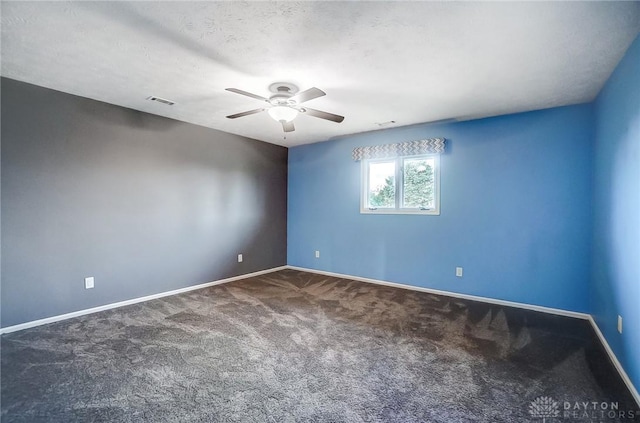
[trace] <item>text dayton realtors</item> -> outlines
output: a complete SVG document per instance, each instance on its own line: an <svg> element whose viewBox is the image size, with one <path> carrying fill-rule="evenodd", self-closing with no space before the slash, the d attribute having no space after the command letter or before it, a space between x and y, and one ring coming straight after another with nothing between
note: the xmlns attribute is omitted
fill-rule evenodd
<svg viewBox="0 0 640 423"><path fill-rule="evenodd" d="M595 419L603 419L607 418L612 419L633 419L637 416L640 416L640 411L636 410L620 410L618 402L577 402L564 401L563 404L563 417L568 418L582 419L586 418Z"/></svg>

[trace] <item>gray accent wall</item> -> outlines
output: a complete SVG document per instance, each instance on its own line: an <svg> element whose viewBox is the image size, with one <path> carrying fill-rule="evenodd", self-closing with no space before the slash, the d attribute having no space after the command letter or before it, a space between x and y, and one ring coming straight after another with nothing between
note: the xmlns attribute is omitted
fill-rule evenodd
<svg viewBox="0 0 640 423"><path fill-rule="evenodd" d="M287 152L286 148L202 127L2 78L1 224L2 238L1 278L2 327L280 266L286 265ZM84 289L84 277L95 276L95 289ZM245 255L243 263L236 262L238 253Z"/></svg>

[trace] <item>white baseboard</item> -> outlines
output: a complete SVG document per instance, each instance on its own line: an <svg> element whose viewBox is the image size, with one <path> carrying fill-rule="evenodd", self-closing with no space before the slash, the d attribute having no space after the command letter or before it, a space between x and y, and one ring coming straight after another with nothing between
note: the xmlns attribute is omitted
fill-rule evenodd
<svg viewBox="0 0 640 423"><path fill-rule="evenodd" d="M593 316L589 316L589 321L591 325L615 367L631 393L640 408L640 394L633 384L631 380L624 369L599 328Z"/></svg>
<svg viewBox="0 0 640 423"><path fill-rule="evenodd" d="M590 314L576 312L553 308L523 303L514 302L452 292L397 283L374 279L312 269L288 265L286 268L295 270L353 280L393 287L458 298L524 309L536 311L563 316L588 320L593 328L618 372L628 388L640 408L640 395L611 348L593 318Z"/></svg>
<svg viewBox="0 0 640 423"><path fill-rule="evenodd" d="M4 334L51 323L76 317L125 306L186 292L190 291L227 283L260 275L286 269L288 266L282 266L273 268L214 281L178 289L136 298L82 310L32 321L6 327L0 328L0 334Z"/></svg>
<svg viewBox="0 0 640 423"><path fill-rule="evenodd" d="M591 317L589 314L529 304L496 299L453 292L421 287L386 281L349 275L312 269L293 266L286 266L290 269L331 276L341 278L354 280L387 286L423 292L450 297L458 298L505 306L531 310L552 314L587 320Z"/></svg>

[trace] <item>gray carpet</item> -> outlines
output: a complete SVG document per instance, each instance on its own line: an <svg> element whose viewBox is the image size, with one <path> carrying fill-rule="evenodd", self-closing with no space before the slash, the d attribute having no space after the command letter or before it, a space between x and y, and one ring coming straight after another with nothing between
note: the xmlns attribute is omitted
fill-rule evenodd
<svg viewBox="0 0 640 423"><path fill-rule="evenodd" d="M552 397L561 407L564 401L619 402L619 410L638 409L585 321L496 306L294 271L287 270L8 334L2 337L1 421L6 422L470 422L543 421L532 417L529 406L539 396ZM591 415L583 414L557 421L594 421ZM636 419L608 418L602 421L640 421Z"/></svg>

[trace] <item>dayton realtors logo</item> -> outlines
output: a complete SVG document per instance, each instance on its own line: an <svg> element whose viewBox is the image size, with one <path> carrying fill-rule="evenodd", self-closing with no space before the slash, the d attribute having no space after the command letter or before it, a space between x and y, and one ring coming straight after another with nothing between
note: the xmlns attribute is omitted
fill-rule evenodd
<svg viewBox="0 0 640 423"><path fill-rule="evenodd" d="M571 402L565 401L563 404L563 417L569 419L591 419L595 421L602 421L606 419L614 419L625 420L623 419L635 420L636 417L640 417L640 410L621 410L618 402L579 401Z"/></svg>
<svg viewBox="0 0 640 423"><path fill-rule="evenodd" d="M529 412L532 417L537 418L542 418L542 422L545 423L547 418L552 418L560 416L559 404L554 399L550 397L543 396L537 398L529 404Z"/></svg>
<svg viewBox="0 0 640 423"><path fill-rule="evenodd" d="M551 397L541 396L532 401L529 406L529 414L536 419L542 419L542 423L547 423L547 419L558 419L569 420L601 422L608 419L627 420L633 420L640 417L640 410L620 410L619 402L578 401L566 401L560 403Z"/></svg>

